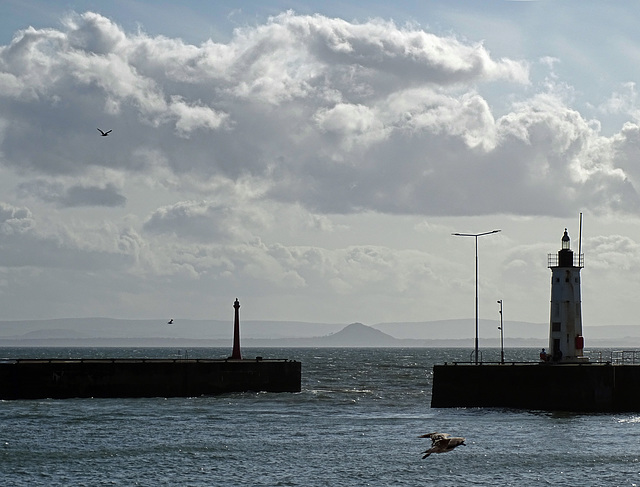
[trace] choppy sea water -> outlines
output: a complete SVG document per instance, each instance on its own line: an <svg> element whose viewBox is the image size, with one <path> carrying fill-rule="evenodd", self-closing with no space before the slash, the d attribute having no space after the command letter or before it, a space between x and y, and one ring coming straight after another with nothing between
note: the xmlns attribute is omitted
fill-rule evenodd
<svg viewBox="0 0 640 487"><path fill-rule="evenodd" d="M227 486L485 486L640 486L640 414L575 414L495 409L430 409L432 364L469 358L469 349L243 349L243 357L287 358L302 361L302 392L293 394L249 393L187 398L30 400L0 401L0 486ZM228 356L226 349L0 349L0 357L169 357L188 352L189 358ZM466 444L449 453L420 458L429 441L417 437L434 430L468 438ZM537 349L506 350L506 360L536 360Z"/></svg>

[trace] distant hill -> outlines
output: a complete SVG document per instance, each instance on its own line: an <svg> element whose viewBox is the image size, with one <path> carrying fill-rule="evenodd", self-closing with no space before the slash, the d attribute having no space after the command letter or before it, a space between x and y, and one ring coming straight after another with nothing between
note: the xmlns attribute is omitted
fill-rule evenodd
<svg viewBox="0 0 640 487"><path fill-rule="evenodd" d="M399 346L401 341L377 329L365 325L361 323L352 323L338 332L325 337L320 337L313 339L317 346L340 347L388 347Z"/></svg>
<svg viewBox="0 0 640 487"><path fill-rule="evenodd" d="M233 320L197 320L174 318L172 324L168 324L169 320L165 318L141 320L115 319L98 317L76 318L41 320L0 321L0 340L7 338L15 339L25 338L29 335L34 338L59 338L61 333L65 332L69 338L101 338L105 339L152 338L198 340L226 340L231 338L233 331ZM249 321L241 321L242 336L259 339L272 339L323 336L339 331L346 325L306 322Z"/></svg>

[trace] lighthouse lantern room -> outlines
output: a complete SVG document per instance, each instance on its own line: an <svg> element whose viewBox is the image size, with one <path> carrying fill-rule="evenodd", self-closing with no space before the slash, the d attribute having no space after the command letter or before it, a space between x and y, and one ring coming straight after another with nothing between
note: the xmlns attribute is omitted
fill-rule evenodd
<svg viewBox="0 0 640 487"><path fill-rule="evenodd" d="M583 255L574 256L570 243L570 238L566 228L562 240L562 248L555 254L548 254L548 267L552 270L551 293L550 326L548 352L549 361L557 363L571 363L588 361L588 358L583 356L584 342L582 331L581 295L580 272L583 267Z"/></svg>

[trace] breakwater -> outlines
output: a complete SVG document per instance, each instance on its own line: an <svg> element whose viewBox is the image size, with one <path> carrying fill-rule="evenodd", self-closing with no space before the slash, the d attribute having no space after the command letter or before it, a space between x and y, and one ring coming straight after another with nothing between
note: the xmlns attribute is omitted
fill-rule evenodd
<svg viewBox="0 0 640 487"><path fill-rule="evenodd" d="M276 392L299 392L301 388L301 362L283 359L257 359L131 359L127 358L105 359L8 359L0 362L0 399L24 399L90 397L187 397L235 392L255 391Z"/></svg>
<svg viewBox="0 0 640 487"><path fill-rule="evenodd" d="M560 364L535 363L473 364L448 363L433 366L433 386L431 406L436 408L459 407L495 407L538 410L588 412L607 412L640 411L640 365L626 365L606 363Z"/></svg>

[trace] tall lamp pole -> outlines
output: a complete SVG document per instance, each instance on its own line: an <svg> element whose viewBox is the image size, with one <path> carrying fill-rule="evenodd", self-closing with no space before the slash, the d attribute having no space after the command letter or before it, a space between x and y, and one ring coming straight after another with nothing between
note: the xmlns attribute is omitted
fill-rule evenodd
<svg viewBox="0 0 640 487"><path fill-rule="evenodd" d="M500 232L500 229L475 234L467 233L452 233L453 236L470 237L475 237L475 325L476 329L475 340L475 364L478 364L479 352L479 332L478 309L478 237L479 237Z"/></svg>
<svg viewBox="0 0 640 487"><path fill-rule="evenodd" d="M501 338L501 363L504 364L504 340L503 319L503 301L498 299L497 303L501 306L499 311L500 315L500 326L499 326Z"/></svg>

